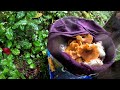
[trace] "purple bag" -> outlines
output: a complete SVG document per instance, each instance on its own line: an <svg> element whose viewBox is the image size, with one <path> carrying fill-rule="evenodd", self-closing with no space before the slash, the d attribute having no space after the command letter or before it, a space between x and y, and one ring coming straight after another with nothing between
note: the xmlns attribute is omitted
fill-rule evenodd
<svg viewBox="0 0 120 90"><path fill-rule="evenodd" d="M47 47L53 57L59 61L68 71L74 74L84 74L88 75L93 73L97 73L106 69L112 65L110 64L113 64L116 52L115 51L115 47L113 42L110 36L110 33L109 33L93 21L92 20L88 20L71 16L67 17L66 17L56 20L51 26L49 32L48 41L48 45ZM101 66L89 66L82 63L78 63L74 60L67 54L63 52L62 51L62 46L66 46L69 39L77 35L81 35L79 34L91 34L93 37L94 42L101 41L102 41L106 54L105 58L103 62L104 64Z"/></svg>

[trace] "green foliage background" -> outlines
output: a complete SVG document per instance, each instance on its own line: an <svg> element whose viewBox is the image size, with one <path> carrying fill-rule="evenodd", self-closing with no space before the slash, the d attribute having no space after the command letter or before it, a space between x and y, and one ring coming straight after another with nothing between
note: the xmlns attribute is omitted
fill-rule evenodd
<svg viewBox="0 0 120 90"><path fill-rule="evenodd" d="M40 79L49 79L49 76L47 66L47 59L46 50L48 33L48 29L50 25L51 24L56 20L63 17L68 16L74 16L89 19L93 20L99 24L99 25L104 26L104 25L113 13L112 11L1 11L0 14L0 79L31 79L35 78ZM5 47L10 48L11 52L11 54L9 55L4 54L1 49Z"/></svg>

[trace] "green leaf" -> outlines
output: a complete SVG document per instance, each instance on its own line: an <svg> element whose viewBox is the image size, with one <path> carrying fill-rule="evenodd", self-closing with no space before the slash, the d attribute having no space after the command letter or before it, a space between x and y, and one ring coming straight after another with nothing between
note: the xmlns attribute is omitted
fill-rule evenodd
<svg viewBox="0 0 120 90"><path fill-rule="evenodd" d="M35 46L40 46L40 42L38 41L34 41L33 44Z"/></svg>
<svg viewBox="0 0 120 90"><path fill-rule="evenodd" d="M28 51L26 54L25 52L25 58L30 58L30 54L31 55Z"/></svg>
<svg viewBox="0 0 120 90"><path fill-rule="evenodd" d="M47 37L49 35L45 34L42 34L43 39Z"/></svg>
<svg viewBox="0 0 120 90"><path fill-rule="evenodd" d="M19 74L17 70L13 70L15 71L10 71L10 75L12 78L10 79L18 79L19 78Z"/></svg>
<svg viewBox="0 0 120 90"><path fill-rule="evenodd" d="M35 53L37 53L41 51L41 48L39 47L35 47Z"/></svg>
<svg viewBox="0 0 120 90"><path fill-rule="evenodd" d="M24 25L20 25L20 29L23 31L25 28L25 26Z"/></svg>
<svg viewBox="0 0 120 90"><path fill-rule="evenodd" d="M5 28L0 22L0 35L4 35L5 29Z"/></svg>
<svg viewBox="0 0 120 90"><path fill-rule="evenodd" d="M35 23L35 24L41 24L42 21L39 19L32 20L33 23ZM40 26L41 27L41 26ZM41 29L41 28L40 29Z"/></svg>
<svg viewBox="0 0 120 90"><path fill-rule="evenodd" d="M18 13L17 11L17 15L16 18L19 19L20 19L25 16L25 12L23 11L19 11Z"/></svg>
<svg viewBox="0 0 120 90"><path fill-rule="evenodd" d="M15 67L14 63L11 62L10 65L12 69L16 69L16 65Z"/></svg>
<svg viewBox="0 0 120 90"><path fill-rule="evenodd" d="M0 53L0 63L3 58L3 56L1 52Z"/></svg>
<svg viewBox="0 0 120 90"><path fill-rule="evenodd" d="M1 73L5 74L9 73L9 69L8 68L4 68L3 72Z"/></svg>
<svg viewBox="0 0 120 90"><path fill-rule="evenodd" d="M120 60L120 52L117 51L116 54L115 60L117 61ZM119 48L118 50L120 51Z"/></svg>
<svg viewBox="0 0 120 90"><path fill-rule="evenodd" d="M45 34L48 36L49 31L47 30L45 30Z"/></svg>
<svg viewBox="0 0 120 90"><path fill-rule="evenodd" d="M30 68L33 69L36 67L35 64L30 64Z"/></svg>
<svg viewBox="0 0 120 90"><path fill-rule="evenodd" d="M48 40L45 40L45 46L47 46Z"/></svg>
<svg viewBox="0 0 120 90"><path fill-rule="evenodd" d="M35 34L33 34L32 37L33 40L37 40L37 37L39 37Z"/></svg>
<svg viewBox="0 0 120 90"><path fill-rule="evenodd" d="M38 25L34 23L30 22L27 24L29 25L33 28L32 29L36 30L40 30L38 28Z"/></svg>
<svg viewBox="0 0 120 90"><path fill-rule="evenodd" d="M5 34L8 40L12 40L13 38L13 32L11 28L9 28L7 29Z"/></svg>
<svg viewBox="0 0 120 90"><path fill-rule="evenodd" d="M7 57L8 60L12 60L14 58L12 54L11 54L8 56Z"/></svg>
<svg viewBox="0 0 120 90"><path fill-rule="evenodd" d="M9 22L14 23L15 19L16 19L14 14L9 17Z"/></svg>
<svg viewBox="0 0 120 90"><path fill-rule="evenodd" d="M42 54L44 55L48 54L45 52L47 52L46 48L43 52L42 50Z"/></svg>
<svg viewBox="0 0 120 90"><path fill-rule="evenodd" d="M39 47L41 48L41 51L44 50L44 46Z"/></svg>
<svg viewBox="0 0 120 90"><path fill-rule="evenodd" d="M8 66L9 70L16 69L14 67L13 60L7 59L7 65L5 66Z"/></svg>
<svg viewBox="0 0 120 90"><path fill-rule="evenodd" d="M22 45L23 49L30 49L32 46L31 42L30 44L28 40L25 40L21 42L21 47Z"/></svg>
<svg viewBox="0 0 120 90"><path fill-rule="evenodd" d="M12 53L15 55L19 55L20 54L20 50L16 48L15 49L11 49Z"/></svg>
<svg viewBox="0 0 120 90"><path fill-rule="evenodd" d="M25 19L19 21L15 24L14 25L12 28L15 29L19 27L21 25L27 25L28 21Z"/></svg>
<svg viewBox="0 0 120 90"><path fill-rule="evenodd" d="M50 15L43 16L47 19L52 19L52 16L51 15Z"/></svg>
<svg viewBox="0 0 120 90"><path fill-rule="evenodd" d="M26 43L26 46L24 43L24 49L29 49L33 46L32 45L31 43Z"/></svg>
<svg viewBox="0 0 120 90"><path fill-rule="evenodd" d="M22 79L26 79L24 75L21 73L20 72L20 76Z"/></svg>
<svg viewBox="0 0 120 90"><path fill-rule="evenodd" d="M3 75L5 74L0 74L0 79L5 79L7 78Z"/></svg>
<svg viewBox="0 0 120 90"><path fill-rule="evenodd" d="M32 64L32 59L28 59L27 62L29 65Z"/></svg>
<svg viewBox="0 0 120 90"><path fill-rule="evenodd" d="M12 44L12 42L11 41L7 41L7 47L10 48L11 48Z"/></svg>
<svg viewBox="0 0 120 90"><path fill-rule="evenodd" d="M35 54L36 53L34 48L32 48L32 53Z"/></svg>
<svg viewBox="0 0 120 90"><path fill-rule="evenodd" d="M35 54L39 53L41 50L41 48L39 47L34 47L36 48L32 48L32 53Z"/></svg>
<svg viewBox="0 0 120 90"><path fill-rule="evenodd" d="M16 78L19 78L21 74L20 73L16 68L14 71L16 75Z"/></svg>
<svg viewBox="0 0 120 90"><path fill-rule="evenodd" d="M12 77L8 77L8 79L16 79L16 77L10 76Z"/></svg>
<svg viewBox="0 0 120 90"><path fill-rule="evenodd" d="M15 74L17 74L13 71L10 71L11 76Z"/></svg>
<svg viewBox="0 0 120 90"><path fill-rule="evenodd" d="M37 12L38 11L29 11L28 13L27 11L27 16L25 17L30 18L34 18L36 16Z"/></svg>
<svg viewBox="0 0 120 90"><path fill-rule="evenodd" d="M3 57L6 58L8 57L8 55L4 53L3 52Z"/></svg>
<svg viewBox="0 0 120 90"><path fill-rule="evenodd" d="M0 42L4 43L6 40L6 39L3 34L3 37L0 38Z"/></svg>
<svg viewBox="0 0 120 90"><path fill-rule="evenodd" d="M6 59L2 59L4 60L1 60L1 64L4 65L8 65L8 61Z"/></svg>
<svg viewBox="0 0 120 90"><path fill-rule="evenodd" d="M38 58L41 56L38 54L35 56Z"/></svg>
<svg viewBox="0 0 120 90"><path fill-rule="evenodd" d="M16 44L16 48L19 49L22 47L18 44L17 46Z"/></svg>
<svg viewBox="0 0 120 90"><path fill-rule="evenodd" d="M29 22L25 19L21 20L16 24L19 25L25 25Z"/></svg>
<svg viewBox="0 0 120 90"><path fill-rule="evenodd" d="M0 52L1 54L3 50L1 49L3 48L0 48Z"/></svg>

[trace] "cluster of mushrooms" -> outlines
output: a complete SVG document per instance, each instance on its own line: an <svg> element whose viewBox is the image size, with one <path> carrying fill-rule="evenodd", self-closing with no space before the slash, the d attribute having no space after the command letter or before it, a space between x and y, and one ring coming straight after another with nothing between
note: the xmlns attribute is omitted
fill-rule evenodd
<svg viewBox="0 0 120 90"><path fill-rule="evenodd" d="M68 44L64 51L69 55L70 55L72 59L79 63L82 63L93 66L94 65L103 65L103 61L105 57L106 53L105 55L104 47L102 45L102 41L97 42L93 42L93 36L89 34L85 34L83 35L78 35L75 37L73 37L73 39L68 41Z"/></svg>

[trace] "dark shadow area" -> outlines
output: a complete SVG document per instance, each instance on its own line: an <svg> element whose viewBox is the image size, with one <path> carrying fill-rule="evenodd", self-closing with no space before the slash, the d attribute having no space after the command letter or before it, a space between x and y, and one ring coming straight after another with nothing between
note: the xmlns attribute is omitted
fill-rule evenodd
<svg viewBox="0 0 120 90"><path fill-rule="evenodd" d="M120 61L115 61L117 62L113 63L111 67L104 71L100 73L99 74L96 78L99 79L120 79Z"/></svg>

